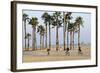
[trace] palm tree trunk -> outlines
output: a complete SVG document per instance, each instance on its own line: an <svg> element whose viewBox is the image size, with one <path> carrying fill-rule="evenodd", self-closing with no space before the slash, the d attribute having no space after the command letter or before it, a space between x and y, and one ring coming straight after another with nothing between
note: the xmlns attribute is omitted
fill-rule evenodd
<svg viewBox="0 0 100 73"><path fill-rule="evenodd" d="M72 39L73 51L74 49L74 32L73 30L72 35L73 39Z"/></svg>
<svg viewBox="0 0 100 73"><path fill-rule="evenodd" d="M24 26L25 36L26 36L26 19L24 22ZM26 37L25 39L25 50L27 50L26 47Z"/></svg>
<svg viewBox="0 0 100 73"><path fill-rule="evenodd" d="M57 52L59 47L59 43L58 32L58 25L56 28L56 50Z"/></svg>
<svg viewBox="0 0 100 73"><path fill-rule="evenodd" d="M69 49L69 31L67 29L67 49Z"/></svg>
<svg viewBox="0 0 100 73"><path fill-rule="evenodd" d="M72 48L72 31L70 31L70 51Z"/></svg>
<svg viewBox="0 0 100 73"><path fill-rule="evenodd" d="M78 25L79 30L78 33L78 47L80 50L80 25Z"/></svg>
<svg viewBox="0 0 100 73"><path fill-rule="evenodd" d="M47 22L46 24L46 35L45 44L45 48L47 48Z"/></svg>
<svg viewBox="0 0 100 73"><path fill-rule="evenodd" d="M33 41L32 46L33 44L33 49L32 49L34 52L35 48L35 42L36 44L35 37L35 27L33 27Z"/></svg>
<svg viewBox="0 0 100 73"><path fill-rule="evenodd" d="M63 12L63 16L64 20L63 25L64 26L63 29L63 37L64 39L63 39L64 51L66 48L66 42L65 44L66 37L65 39L66 36L65 24L65 12Z"/></svg>
<svg viewBox="0 0 100 73"><path fill-rule="evenodd" d="M51 49L51 34L50 23L49 24L49 49Z"/></svg>
<svg viewBox="0 0 100 73"><path fill-rule="evenodd" d="M37 45L36 34L36 27L35 29L35 51L37 49Z"/></svg>
<svg viewBox="0 0 100 73"><path fill-rule="evenodd" d="M41 41L42 49L41 47L42 51L44 46L43 45L44 40L43 42L43 35L41 35L42 39Z"/></svg>
<svg viewBox="0 0 100 73"><path fill-rule="evenodd" d="M28 51L29 49L29 36L28 38Z"/></svg>
<svg viewBox="0 0 100 73"><path fill-rule="evenodd" d="M43 47L42 47L44 50L44 34L43 36L43 40L42 44L43 42Z"/></svg>
<svg viewBox="0 0 100 73"><path fill-rule="evenodd" d="M42 39L41 33L40 36L40 51L42 47L42 41L41 43Z"/></svg>

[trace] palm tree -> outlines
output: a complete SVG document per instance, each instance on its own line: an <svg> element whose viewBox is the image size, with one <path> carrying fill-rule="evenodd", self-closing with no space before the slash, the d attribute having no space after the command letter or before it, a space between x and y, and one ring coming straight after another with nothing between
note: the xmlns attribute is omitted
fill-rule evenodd
<svg viewBox="0 0 100 73"><path fill-rule="evenodd" d="M63 12L63 38L65 39L63 39L64 51L66 48L66 41L65 43L66 39L66 31L65 27L66 29L65 17L65 12Z"/></svg>
<svg viewBox="0 0 100 73"><path fill-rule="evenodd" d="M72 15L71 17L72 12L67 12L67 14L65 14L65 16L66 28L65 29L67 33L67 50L69 50L69 31L68 27L71 19L72 19Z"/></svg>
<svg viewBox="0 0 100 73"><path fill-rule="evenodd" d="M29 19L27 14L24 13L23 16L24 26L24 30L25 34L24 32L25 36L26 36L26 21ZM25 40L25 51L26 49L26 38Z"/></svg>
<svg viewBox="0 0 100 73"><path fill-rule="evenodd" d="M32 50L35 50L36 48L36 27L38 24L38 19L36 17L32 17L30 20L29 24L31 24L33 29L33 41L32 46Z"/></svg>
<svg viewBox="0 0 100 73"><path fill-rule="evenodd" d="M75 21L73 24L72 33L72 38L73 38L72 43L72 47L74 50L74 35L77 31L77 26L75 25Z"/></svg>
<svg viewBox="0 0 100 73"><path fill-rule="evenodd" d="M47 48L47 30L48 18L48 13L45 12L42 16L42 18L44 21L46 28L46 35L45 44L45 48Z"/></svg>
<svg viewBox="0 0 100 73"><path fill-rule="evenodd" d="M42 49L41 45L42 47L42 41L41 43L42 39L42 34L41 36L42 31L41 28L42 30L42 25L39 25L37 28L37 33L41 34L40 35L40 50Z"/></svg>
<svg viewBox="0 0 100 73"><path fill-rule="evenodd" d="M29 43L31 34L29 33L27 33L25 37L27 40L28 38L28 49L26 50L29 50Z"/></svg>
<svg viewBox="0 0 100 73"><path fill-rule="evenodd" d="M51 48L51 30L50 25L54 24L53 23L53 19L54 21L53 16L49 15L48 14L49 21L48 19L49 27L49 49L48 49L50 52Z"/></svg>
<svg viewBox="0 0 100 73"><path fill-rule="evenodd" d="M39 25L37 29L37 33L38 31L40 35L40 49L44 48L44 40L45 30L44 26L40 25Z"/></svg>
<svg viewBox="0 0 100 73"><path fill-rule="evenodd" d="M73 43L72 45L73 41L73 29L74 23L70 22L68 25L68 29L70 33L70 49L72 49Z"/></svg>
<svg viewBox="0 0 100 73"><path fill-rule="evenodd" d="M46 34L45 44L45 48L47 48L47 25L49 25L49 46L51 43L50 37L51 39L50 30L50 16L46 11L42 16L42 18L44 21L46 28L46 32L45 36ZM50 49L50 46L49 47Z"/></svg>
<svg viewBox="0 0 100 73"><path fill-rule="evenodd" d="M42 16L42 18L44 21L46 28L46 34L45 45L46 45L45 48L47 48L47 24L49 27L49 49L51 49L51 31L50 27L51 23L51 16L47 13L45 12Z"/></svg>
<svg viewBox="0 0 100 73"><path fill-rule="evenodd" d="M62 19L61 12L57 12L57 10L54 14L53 12L53 21L52 25L55 26L56 26L56 51L58 51L59 45L59 39L58 32L58 28L61 27L62 21Z"/></svg>
<svg viewBox="0 0 100 73"><path fill-rule="evenodd" d="M78 36L78 51L82 50L81 49L80 42L80 26L83 26L83 18L79 16L80 17L77 17L75 21L75 25L77 26Z"/></svg>

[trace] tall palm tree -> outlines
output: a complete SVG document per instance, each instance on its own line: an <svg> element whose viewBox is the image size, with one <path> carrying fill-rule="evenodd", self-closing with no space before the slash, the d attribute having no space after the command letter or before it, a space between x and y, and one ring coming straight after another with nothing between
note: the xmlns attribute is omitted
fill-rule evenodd
<svg viewBox="0 0 100 73"><path fill-rule="evenodd" d="M80 51L81 50L80 41L80 26L83 26L83 19L80 15L79 17L77 17L75 21L75 25L77 26L78 36L78 50Z"/></svg>
<svg viewBox="0 0 100 73"><path fill-rule="evenodd" d="M48 14L49 21L48 19L49 27L49 49L48 49L50 52L51 48L51 30L50 25L54 24L53 23L53 19L54 21L53 16L49 15Z"/></svg>
<svg viewBox="0 0 100 73"><path fill-rule="evenodd" d="M45 30L44 26L40 25L39 25L37 29L37 33L38 31L40 35L40 49L43 49L44 47L44 40Z"/></svg>
<svg viewBox="0 0 100 73"><path fill-rule="evenodd" d="M67 50L69 50L69 26L68 28L71 18L72 20L72 15L71 17L72 12L67 12L65 15L66 28L65 31L66 29L67 35Z"/></svg>
<svg viewBox="0 0 100 73"><path fill-rule="evenodd" d="M73 23L72 34L72 39L73 37L72 42L72 47L74 50L74 35L77 31L77 26L75 24L76 22Z"/></svg>
<svg viewBox="0 0 100 73"><path fill-rule="evenodd" d="M47 48L47 25L49 25L50 20L50 16L46 11L42 16L42 18L44 21L46 28L46 32L45 36L46 34L45 44L45 48ZM49 30L50 30L50 29L49 28ZM49 39L49 41L50 41L50 40Z"/></svg>
<svg viewBox="0 0 100 73"><path fill-rule="evenodd" d="M25 37L27 40L28 38L28 49L26 50L29 50L29 43L31 34L29 33L27 33Z"/></svg>
<svg viewBox="0 0 100 73"><path fill-rule="evenodd" d="M49 49L51 49L51 31L50 27L51 23L51 18L50 14L49 14L45 12L42 16L42 18L44 21L46 28L46 34L45 45L46 45L45 48L47 48L47 37L48 39L47 34L47 24L49 27Z"/></svg>
<svg viewBox="0 0 100 73"><path fill-rule="evenodd" d="M24 33L26 37L26 35L26 21L29 19L27 14L24 13L23 16L24 27L24 31L25 33ZM25 41L25 50L27 50L26 47L26 38Z"/></svg>
<svg viewBox="0 0 100 73"><path fill-rule="evenodd" d="M30 20L29 24L31 24L33 29L33 39L32 43L33 41L32 46L32 50L34 51L36 48L36 27L38 24L38 19L36 17L32 17Z"/></svg>
<svg viewBox="0 0 100 73"><path fill-rule="evenodd" d="M66 41L65 43L66 39L66 27L65 16L65 12L63 12L63 38L65 39L63 39L64 51L66 48Z"/></svg>
<svg viewBox="0 0 100 73"><path fill-rule="evenodd" d="M42 16L42 18L44 21L46 28L46 35L45 44L45 48L47 48L47 31L48 19L48 13L46 11Z"/></svg>
<svg viewBox="0 0 100 73"><path fill-rule="evenodd" d="M68 25L68 29L70 33L70 49L72 49L73 43L72 45L73 41L73 29L74 23L70 22Z"/></svg>
<svg viewBox="0 0 100 73"><path fill-rule="evenodd" d="M56 51L58 51L59 45L59 39L58 32L58 28L62 26L61 23L62 25L62 17L61 12L58 11L57 13L57 11L53 13L53 24L51 25L56 26Z"/></svg>
<svg viewBox="0 0 100 73"><path fill-rule="evenodd" d="M42 34L41 36L42 31L41 28L42 30L42 25L39 25L37 28L37 33L41 34L40 35L40 51L42 48L42 41L41 43L42 39Z"/></svg>

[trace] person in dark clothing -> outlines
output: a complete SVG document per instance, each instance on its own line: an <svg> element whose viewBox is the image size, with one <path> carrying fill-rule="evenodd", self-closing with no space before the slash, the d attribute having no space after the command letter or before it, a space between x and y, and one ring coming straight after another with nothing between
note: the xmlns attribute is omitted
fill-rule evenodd
<svg viewBox="0 0 100 73"><path fill-rule="evenodd" d="M50 52L50 49L49 48L47 50L49 56Z"/></svg>
<svg viewBox="0 0 100 73"><path fill-rule="evenodd" d="M81 46L80 48L79 46L78 53L78 54L82 54Z"/></svg>
<svg viewBox="0 0 100 73"><path fill-rule="evenodd" d="M70 55L69 48L67 48L66 51L66 55Z"/></svg>

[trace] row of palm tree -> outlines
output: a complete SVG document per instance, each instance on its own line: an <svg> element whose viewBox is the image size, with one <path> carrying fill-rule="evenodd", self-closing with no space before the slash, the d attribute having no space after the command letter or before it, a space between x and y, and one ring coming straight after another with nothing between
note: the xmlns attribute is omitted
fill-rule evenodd
<svg viewBox="0 0 100 73"><path fill-rule="evenodd" d="M32 40L33 38L32 42L33 42L32 46L33 50L36 50L36 44L37 46L36 41L36 28L37 26L37 31L40 35L40 46L41 50L43 48L49 49L50 50L51 48L51 25L53 29L55 26L56 30L56 51L60 50L59 49L59 33L58 31L60 27L63 27L63 38L64 38L63 42L64 46L64 50L70 51L68 50L70 49L74 49L74 36L75 32L78 33L78 47L79 51L81 50L80 41L80 28L81 24L83 27L83 18L80 16L76 18L74 22L71 22L72 18L73 18L72 16L72 12L63 12L63 16L61 12L57 11L55 12L51 15L48 13L47 12L43 13L44 14L40 17L43 19L45 26L41 25L38 25L38 23L39 23L37 18L35 17L31 17L33 18L29 19L27 14L23 14L23 18L24 24L25 36L26 34L26 22L28 19L29 23L30 25L31 23L33 30L33 35ZM49 35L49 48L47 46L48 42L47 44L48 33ZM66 32L67 34L67 49L66 46ZM70 48L69 45L69 32L70 34ZM25 50L26 48L26 38L25 40ZM44 36L45 38L45 48L44 45ZM49 29L48 31L47 29L48 27ZM48 32L49 31L49 34Z"/></svg>

